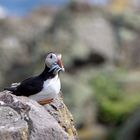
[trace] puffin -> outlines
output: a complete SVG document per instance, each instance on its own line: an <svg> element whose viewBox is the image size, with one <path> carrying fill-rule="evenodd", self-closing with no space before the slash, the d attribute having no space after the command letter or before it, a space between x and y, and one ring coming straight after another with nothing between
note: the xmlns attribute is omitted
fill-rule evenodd
<svg viewBox="0 0 140 140"><path fill-rule="evenodd" d="M59 74L61 71L65 71L64 66L62 62L61 54L53 53L55 52L51 52L47 54L45 61L45 67L43 71L39 75L35 76L29 78L24 80L15 86L15 84L13 84L9 87L8 87L3 90L7 90L9 91L13 94L17 96L26 96L32 99L37 101L39 104L43 105L48 104L52 102L54 98L58 96L60 92L61 86L59 75Z"/></svg>

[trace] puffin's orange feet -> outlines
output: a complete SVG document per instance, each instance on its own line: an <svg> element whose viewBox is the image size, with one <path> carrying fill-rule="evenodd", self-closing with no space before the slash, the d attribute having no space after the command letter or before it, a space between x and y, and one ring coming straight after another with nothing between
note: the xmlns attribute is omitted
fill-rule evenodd
<svg viewBox="0 0 140 140"><path fill-rule="evenodd" d="M53 100L54 99L48 99L39 101L37 102L41 105L43 105L50 104Z"/></svg>

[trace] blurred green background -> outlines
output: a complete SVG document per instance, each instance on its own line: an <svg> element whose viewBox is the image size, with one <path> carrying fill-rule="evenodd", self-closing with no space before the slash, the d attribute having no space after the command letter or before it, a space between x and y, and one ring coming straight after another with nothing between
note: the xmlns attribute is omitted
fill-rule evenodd
<svg viewBox="0 0 140 140"><path fill-rule="evenodd" d="M0 90L14 82L19 82L28 77L40 73L44 67L44 61L46 53L53 51L61 53L63 58L64 64L66 69L65 73L60 75L62 83L62 91L64 95L64 99L66 104L74 116L75 123L78 131L80 140L140 140L140 53L140 0L58 0L48 1L42 0L37 2L24 0L10 0L2 0L0 3Z"/></svg>

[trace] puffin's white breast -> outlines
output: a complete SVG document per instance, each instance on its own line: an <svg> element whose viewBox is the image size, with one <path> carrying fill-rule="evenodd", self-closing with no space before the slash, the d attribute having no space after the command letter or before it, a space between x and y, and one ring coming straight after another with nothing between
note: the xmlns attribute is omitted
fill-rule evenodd
<svg viewBox="0 0 140 140"><path fill-rule="evenodd" d="M59 94L61 86L60 84L60 80L57 74L54 78L46 80L47 81L44 81L43 87L42 91L41 91L38 93L34 95L29 96L29 98L39 101L45 99L51 99L55 97Z"/></svg>

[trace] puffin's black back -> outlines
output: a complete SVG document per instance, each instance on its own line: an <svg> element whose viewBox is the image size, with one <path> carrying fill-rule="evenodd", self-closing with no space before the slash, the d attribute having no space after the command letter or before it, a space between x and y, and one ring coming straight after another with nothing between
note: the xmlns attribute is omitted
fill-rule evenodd
<svg viewBox="0 0 140 140"><path fill-rule="evenodd" d="M18 95L16 96L21 96L21 95L25 96L29 96L37 93L41 91L42 90L44 81L39 77L33 77L29 78L25 80L18 86L13 94Z"/></svg>

